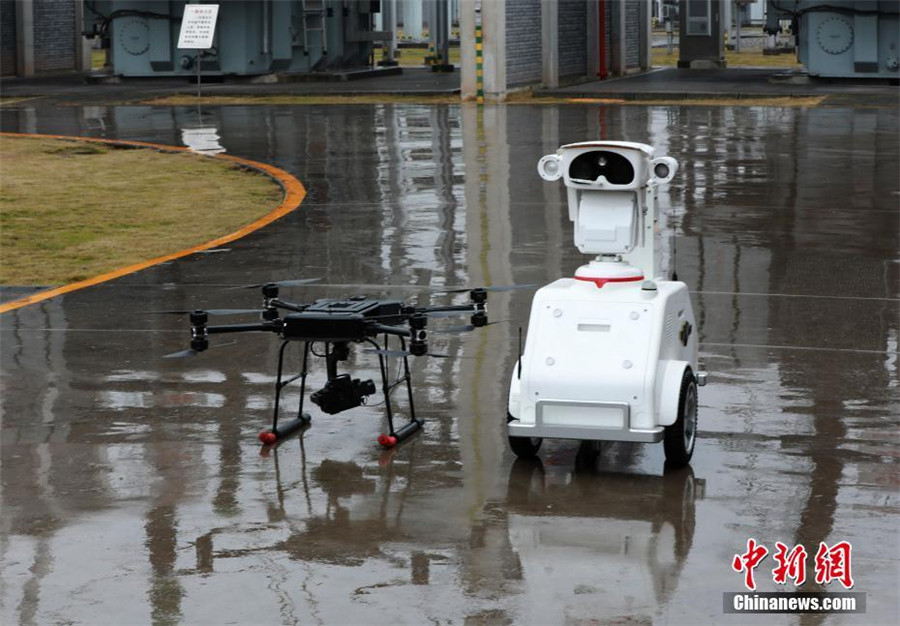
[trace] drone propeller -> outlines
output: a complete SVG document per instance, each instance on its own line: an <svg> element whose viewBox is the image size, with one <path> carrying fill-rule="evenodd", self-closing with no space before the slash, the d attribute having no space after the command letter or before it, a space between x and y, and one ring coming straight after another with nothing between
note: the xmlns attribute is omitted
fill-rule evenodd
<svg viewBox="0 0 900 626"><path fill-rule="evenodd" d="M165 355L161 358L167 359L174 358L182 358L198 356L201 352L192 348L187 349ZM229 343L218 344L217 347L223 347L237 344L237 341L227 342Z"/></svg>
<svg viewBox="0 0 900 626"><path fill-rule="evenodd" d="M517 290L523 290L532 289L538 286L537 284L514 284L512 285L505 285L485 286L473 287L451 288L432 288L432 292L445 293L462 293L472 291L477 289L481 289L488 292L503 292Z"/></svg>
<svg viewBox="0 0 900 626"><path fill-rule="evenodd" d="M473 308L469 308L464 310L430 311L426 310L416 310L413 314L403 313L397 313L374 316L368 316L364 318L368 321L374 321L386 319L395 319L399 317L409 318L412 315L420 314L430 318L441 318L463 316L469 316L476 312Z"/></svg>
<svg viewBox="0 0 900 626"><path fill-rule="evenodd" d="M367 349L363 352L373 354L378 354L383 356L396 357L400 357L411 356L410 352L404 350L390 349Z"/></svg>
<svg viewBox="0 0 900 626"><path fill-rule="evenodd" d="M470 315L475 311L471 310L443 311L426 311L422 313L428 317L441 318L448 317L452 317Z"/></svg>
<svg viewBox="0 0 900 626"><path fill-rule="evenodd" d="M382 356L395 357L404 357L415 356L410 352L403 350L379 349L366 349L364 353L377 354ZM443 354L432 353L428 352L420 356L425 356L437 358L462 359L469 359L475 357L458 356Z"/></svg>
<svg viewBox="0 0 900 626"><path fill-rule="evenodd" d="M473 331L480 327L472 324L463 325L434 330L430 331L435 334L453 334L469 332ZM501 323L511 321L509 320L496 320L498 321L488 322L481 327Z"/></svg>
<svg viewBox="0 0 900 626"><path fill-rule="evenodd" d="M263 309L207 309L203 310L197 310L212 316L224 316L250 314L260 314L266 311ZM198 312L194 310L164 310L162 311L154 311L150 314L159 315L186 315Z"/></svg>
<svg viewBox="0 0 900 626"><path fill-rule="evenodd" d="M188 349L172 353L165 355L161 358L167 359L174 358L181 358L197 356L200 352L191 348Z"/></svg>
<svg viewBox="0 0 900 626"><path fill-rule="evenodd" d="M231 289L253 289L265 287L267 285L274 285L278 287L291 287L308 285L320 281L322 278L309 278L305 279L297 279L277 281L272 281L265 283L238 286Z"/></svg>

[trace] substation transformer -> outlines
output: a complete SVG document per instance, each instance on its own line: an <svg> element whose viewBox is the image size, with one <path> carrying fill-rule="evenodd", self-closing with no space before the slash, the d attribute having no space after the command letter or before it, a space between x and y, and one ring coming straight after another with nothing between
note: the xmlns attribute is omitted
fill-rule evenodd
<svg viewBox="0 0 900 626"><path fill-rule="evenodd" d="M792 30L797 37L798 57L810 75L826 78L861 78L900 79L900 4L895 0L768 0L766 32L773 34L778 32L779 20L790 20Z"/></svg>
<svg viewBox="0 0 900 626"><path fill-rule="evenodd" d="M358 69L369 66L374 42L388 40L390 33L374 31L374 16L380 9L380 1L294 0L232 0L220 2L213 48L200 54L201 69L204 76L254 76L278 73L307 73L316 71ZM109 50L109 62L113 74L124 77L194 76L197 72L197 50L178 50L177 43L186 1L122 0L86 0L85 5L85 32L97 34Z"/></svg>

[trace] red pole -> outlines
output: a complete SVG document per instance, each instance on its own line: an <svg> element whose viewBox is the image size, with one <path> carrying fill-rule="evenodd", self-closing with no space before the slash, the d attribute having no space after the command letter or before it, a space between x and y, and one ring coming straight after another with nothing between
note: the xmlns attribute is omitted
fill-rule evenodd
<svg viewBox="0 0 900 626"><path fill-rule="evenodd" d="M599 77L604 80L607 76L606 59L605 49L606 45L605 30L605 26L606 22L605 17L605 12L606 0L599 0L599 66Z"/></svg>

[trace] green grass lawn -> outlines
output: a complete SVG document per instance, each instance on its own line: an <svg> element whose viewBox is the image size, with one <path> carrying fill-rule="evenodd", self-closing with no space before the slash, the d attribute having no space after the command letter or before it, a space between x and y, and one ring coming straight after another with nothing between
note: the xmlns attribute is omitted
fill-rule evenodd
<svg viewBox="0 0 900 626"><path fill-rule="evenodd" d="M38 138L1 137L0 142L0 285L54 285L86 279L121 267L178 251L226 235L270 212L284 195L279 185L266 176L247 172L225 161L188 153L164 153L149 149L118 149L109 145Z"/></svg>
<svg viewBox="0 0 900 626"><path fill-rule="evenodd" d="M102 50L92 49L91 53L92 59L92 70L98 70L103 68L106 62L107 56L107 50L100 49Z"/></svg>
<svg viewBox="0 0 900 626"><path fill-rule="evenodd" d="M397 60L401 66L412 67L425 67L424 61L429 52L428 48L400 48L398 52ZM460 61L460 51L459 47L450 47L449 51L450 57L450 63L459 67Z"/></svg>
<svg viewBox="0 0 900 626"><path fill-rule="evenodd" d="M727 67L731 68L746 67L767 67L791 69L799 69L803 66L797 62L795 54L764 55L761 49L749 49L739 53L727 49L725 53ZM679 49L675 46L671 55L667 54L666 48L652 48L652 65L656 67L677 66Z"/></svg>

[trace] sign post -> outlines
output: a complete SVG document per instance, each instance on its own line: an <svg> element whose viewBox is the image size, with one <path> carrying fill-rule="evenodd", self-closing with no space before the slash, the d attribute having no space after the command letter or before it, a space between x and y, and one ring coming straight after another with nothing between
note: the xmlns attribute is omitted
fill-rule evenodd
<svg viewBox="0 0 900 626"><path fill-rule="evenodd" d="M177 48L182 49L195 49L196 53L198 100L201 96L201 59L202 51L212 48L219 8L219 4L187 4L185 8Z"/></svg>

